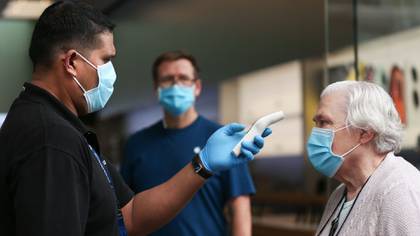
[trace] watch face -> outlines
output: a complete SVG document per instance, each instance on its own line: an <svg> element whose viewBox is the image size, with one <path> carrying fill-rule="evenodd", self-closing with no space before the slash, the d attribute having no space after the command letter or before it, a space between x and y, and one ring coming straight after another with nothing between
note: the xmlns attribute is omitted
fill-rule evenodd
<svg viewBox="0 0 420 236"><path fill-rule="evenodd" d="M198 162L197 158L195 156L192 161L192 164L195 172L198 173L201 169L201 167L199 163Z"/></svg>
<svg viewBox="0 0 420 236"><path fill-rule="evenodd" d="M194 171L197 173L203 168L197 163L194 165Z"/></svg>

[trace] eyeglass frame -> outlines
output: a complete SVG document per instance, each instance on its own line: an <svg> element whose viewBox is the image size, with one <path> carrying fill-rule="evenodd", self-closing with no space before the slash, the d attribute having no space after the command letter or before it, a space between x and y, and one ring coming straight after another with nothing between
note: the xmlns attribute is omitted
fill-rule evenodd
<svg viewBox="0 0 420 236"><path fill-rule="evenodd" d="M178 84L185 87L192 87L199 78L191 78L187 76L183 75L177 76L171 75L166 76L160 77L155 80L155 82L158 87L167 88L172 86L176 84Z"/></svg>

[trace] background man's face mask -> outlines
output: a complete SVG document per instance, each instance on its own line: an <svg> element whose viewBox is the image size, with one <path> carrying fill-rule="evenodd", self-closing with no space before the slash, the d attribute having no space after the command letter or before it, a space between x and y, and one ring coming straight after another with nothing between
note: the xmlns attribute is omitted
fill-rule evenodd
<svg viewBox="0 0 420 236"><path fill-rule="evenodd" d="M111 96L113 92L114 88L113 86L116 80L116 74L115 70L111 61L99 66L96 66L79 53L76 53L87 63L94 68L97 72L99 83L98 81L98 86L87 91L83 87L78 80L74 76L73 78L78 85L82 90L84 92L84 96L87 103L88 113L96 112L97 111L103 109Z"/></svg>
<svg viewBox="0 0 420 236"><path fill-rule="evenodd" d="M311 163L316 170L324 175L329 177L333 177L337 172L343 163L344 157L360 146L360 143L341 155L334 154L331 148L334 138L334 133L343 130L349 126L345 126L334 131L333 129L326 129L314 127L308 140L307 145L308 158Z"/></svg>
<svg viewBox="0 0 420 236"><path fill-rule="evenodd" d="M195 86L188 87L184 86L174 85L167 88L158 88L159 102L167 112L174 116L179 116L185 112L194 104L195 98Z"/></svg>

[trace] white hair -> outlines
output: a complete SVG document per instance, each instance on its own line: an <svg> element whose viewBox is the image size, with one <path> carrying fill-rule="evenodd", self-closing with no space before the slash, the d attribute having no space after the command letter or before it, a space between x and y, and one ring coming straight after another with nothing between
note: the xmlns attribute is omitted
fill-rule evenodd
<svg viewBox="0 0 420 236"><path fill-rule="evenodd" d="M372 130L376 135L374 139L374 143L377 153L384 153L392 151L398 152L401 148L402 136L402 126L400 118L389 94L381 87L373 83L362 81L339 81L331 84L325 88L321 94L321 98L332 93L339 93L345 96L346 103L344 108L346 112L346 124L354 127L366 130Z"/></svg>

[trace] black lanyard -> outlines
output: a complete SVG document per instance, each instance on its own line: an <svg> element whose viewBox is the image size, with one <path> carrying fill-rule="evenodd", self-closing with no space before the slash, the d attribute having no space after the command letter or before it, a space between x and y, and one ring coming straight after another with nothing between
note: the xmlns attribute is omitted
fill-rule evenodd
<svg viewBox="0 0 420 236"><path fill-rule="evenodd" d="M338 224L338 220L339 217L344 205L346 197L347 192L346 188L343 194L343 196L328 219L321 229L317 235L317 236L321 235L321 234L336 211L341 204L340 212L339 210L338 215L337 219L336 219L331 222L332 224L337 220L337 222L334 224ZM347 219L356 203L363 189L369 180L370 179L370 175L362 186L359 192L356 196L352 205L349 211L343 221L343 222L338 230L336 228L337 232L336 234L334 231L333 235L338 235ZM339 226L338 225L334 226L337 227ZM344 202L343 203L343 204L340 203Z"/></svg>
<svg viewBox="0 0 420 236"><path fill-rule="evenodd" d="M342 201L341 207L336 218L331 222L331 228L329 234L329 236L334 236L335 232L336 233L339 222L340 215L344 207L346 198L344 196L341 201L340 199L340 204ZM354 202L353 203L354 205ZM344 221L343 222L344 224Z"/></svg>
<svg viewBox="0 0 420 236"><path fill-rule="evenodd" d="M92 146L88 144L88 145L96 160L100 166L107 179L107 181L109 185L113 191L117 209L117 221L119 229L119 235L122 236L126 236L128 235L127 231L125 227L124 221L121 210L119 207L119 205L115 187L114 186L109 170L108 170L106 161L101 158L97 153Z"/></svg>

